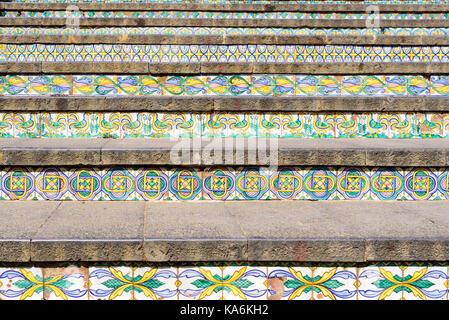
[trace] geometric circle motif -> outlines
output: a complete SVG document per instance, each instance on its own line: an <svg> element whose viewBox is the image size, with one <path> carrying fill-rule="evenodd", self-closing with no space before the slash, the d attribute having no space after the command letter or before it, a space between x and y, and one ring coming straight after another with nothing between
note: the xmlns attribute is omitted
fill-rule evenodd
<svg viewBox="0 0 449 320"><path fill-rule="evenodd" d="M447 199L449 199L449 169L447 169L439 175L438 185L438 189L443 196Z"/></svg>
<svg viewBox="0 0 449 320"><path fill-rule="evenodd" d="M52 200L57 199L61 199L67 190L68 181L67 177L60 169L54 168L46 168L41 171L36 177L36 186L35 184L36 193L45 199L50 199Z"/></svg>
<svg viewBox="0 0 449 320"><path fill-rule="evenodd" d="M156 169L150 169L148 170L143 170L137 175L136 180L136 190L138 194L142 196L144 200L161 200L166 193L168 189L168 177L162 170Z"/></svg>
<svg viewBox="0 0 449 320"><path fill-rule="evenodd" d="M32 174L25 168L22 169L18 168L14 168L7 171L3 177L2 188L5 194L12 200L27 199L34 190L34 178Z"/></svg>
<svg viewBox="0 0 449 320"><path fill-rule="evenodd" d="M102 189L104 193L109 199L114 200L127 200L129 196L134 190L134 184L135 184L133 175L128 170L124 169L109 169L103 177L103 185Z"/></svg>
<svg viewBox="0 0 449 320"><path fill-rule="evenodd" d="M302 191L302 184L303 178L300 173L296 170L292 168L283 168L271 175L270 184L271 190L277 199L297 199L298 194Z"/></svg>
<svg viewBox="0 0 449 320"><path fill-rule="evenodd" d="M327 199L332 196L335 191L336 187L336 175L332 171L325 168L313 168L306 171L306 174L304 176L304 190L312 199L316 199L321 200Z"/></svg>
<svg viewBox="0 0 449 320"><path fill-rule="evenodd" d="M236 189L237 193L243 197L244 199L248 199L252 200L256 199L260 199L266 194L269 189L269 181L267 173L263 169L259 168L245 168L236 176Z"/></svg>
<svg viewBox="0 0 449 320"><path fill-rule="evenodd" d="M338 174L337 181L337 189L338 193L342 195L344 199L363 199L365 195L369 192L369 183L370 179L368 174L362 169L352 168L348 168Z"/></svg>
<svg viewBox="0 0 449 320"><path fill-rule="evenodd" d="M190 200L195 199L199 196L201 196L202 186L202 182L200 178L197 174L194 169L189 168L185 169L177 169L170 177L169 181L169 185L170 193L172 193L176 199L181 200Z"/></svg>
<svg viewBox="0 0 449 320"><path fill-rule="evenodd" d="M403 176L400 172L400 170L392 169L381 168L374 171L371 176L371 192L375 199L386 200L394 200L398 199L398 195L402 193L404 185Z"/></svg>
<svg viewBox="0 0 449 320"><path fill-rule="evenodd" d="M210 168L205 174L203 182L203 189L210 198L214 200L224 200L228 198L232 194L235 189L235 177L228 169L224 168Z"/></svg>
<svg viewBox="0 0 449 320"><path fill-rule="evenodd" d="M86 168L81 168L73 171L70 175L68 179L68 189L70 194L74 196L78 200L95 200L101 192L102 187L102 183L101 176L94 169Z"/></svg>
<svg viewBox="0 0 449 320"><path fill-rule="evenodd" d="M425 200L435 196L435 192L437 188L437 177L431 170L427 169L413 169L405 176L404 191L414 199Z"/></svg>

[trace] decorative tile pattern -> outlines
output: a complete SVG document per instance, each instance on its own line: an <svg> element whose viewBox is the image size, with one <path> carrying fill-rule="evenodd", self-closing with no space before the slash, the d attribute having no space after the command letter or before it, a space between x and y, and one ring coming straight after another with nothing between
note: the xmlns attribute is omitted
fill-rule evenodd
<svg viewBox="0 0 449 320"><path fill-rule="evenodd" d="M95 113L88 112L68 113L22 113L0 112L0 137L11 138L66 138L179 138L204 137L209 138L232 137L323 138L449 138L449 113L290 113L162 113L133 112Z"/></svg>
<svg viewBox="0 0 449 320"><path fill-rule="evenodd" d="M169 62L274 62L282 63L295 62L364 62L368 63L377 62L449 62L449 46L443 46L436 47L424 46L342 46L326 45L322 46L314 45L223 45L141 45L103 44L63 45L41 44L0 44L0 62L6 61L11 62L51 62L55 61L64 62L88 62L92 61L103 62L148 62L152 63ZM37 89L41 89L38 84Z"/></svg>
<svg viewBox="0 0 449 320"><path fill-rule="evenodd" d="M40 75L36 76L18 75L0 76L0 94L10 96L26 95L47 96L62 95L85 96L220 96L346 96L440 96L449 95L449 76L441 75L433 75L429 77L401 75L382 76L378 75L319 76L309 75L259 75L255 76L241 75L214 75L180 76L175 75L160 77L145 75L120 76L116 75ZM275 123L281 119L263 119L263 121ZM240 53L236 52L232 54L237 57ZM319 53L323 58L326 53Z"/></svg>
<svg viewBox="0 0 449 320"><path fill-rule="evenodd" d="M298 200L302 199L319 200L440 200L449 198L449 168L380 168L346 167L335 168L329 167L280 167L275 170L265 167L209 167L205 168L185 167L173 168L147 167L131 168L127 167L85 168L40 168L7 167L0 170L0 199L17 200L264 200Z"/></svg>

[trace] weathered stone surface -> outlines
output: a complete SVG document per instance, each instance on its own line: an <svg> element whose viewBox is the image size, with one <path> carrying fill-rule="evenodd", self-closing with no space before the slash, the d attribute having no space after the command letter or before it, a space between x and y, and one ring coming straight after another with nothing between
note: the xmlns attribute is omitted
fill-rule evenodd
<svg viewBox="0 0 449 320"><path fill-rule="evenodd" d="M279 28L366 28L366 21L363 19L221 19L207 18L203 19L189 18L154 18L150 19L144 18L81 18L79 22L80 27L160 27L164 26L175 27L254 27L264 28L266 27ZM449 21L446 19L379 19L379 24L381 28L444 28L449 27ZM0 21L0 26L19 26L62 27L66 25L66 18L29 18L25 17L11 18L4 17Z"/></svg>
<svg viewBox="0 0 449 320"><path fill-rule="evenodd" d="M103 202L89 201L61 202L61 204L31 240L31 261L141 261L143 256L143 245L142 240L144 220L144 202L134 202L107 201Z"/></svg>
<svg viewBox="0 0 449 320"><path fill-rule="evenodd" d="M59 206L59 202L10 201L2 200L0 207L0 262L22 262L30 260L30 242L32 238L38 231L55 209Z"/></svg>
<svg viewBox="0 0 449 320"><path fill-rule="evenodd" d="M229 213L222 204L209 201L199 202L154 202L148 205L146 211L146 222L144 235L145 239L144 247L146 260L154 262L169 261L237 261L246 260L247 254L246 248L247 244L246 238L235 219Z"/></svg>

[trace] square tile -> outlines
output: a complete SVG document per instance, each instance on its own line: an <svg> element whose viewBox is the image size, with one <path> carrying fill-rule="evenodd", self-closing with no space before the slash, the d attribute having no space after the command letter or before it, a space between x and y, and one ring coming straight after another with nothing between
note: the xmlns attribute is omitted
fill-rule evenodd
<svg viewBox="0 0 449 320"><path fill-rule="evenodd" d="M388 138L389 134L389 114L385 113L362 113L361 116L361 121L364 125L363 132L363 136L371 138Z"/></svg>
<svg viewBox="0 0 449 320"><path fill-rule="evenodd" d="M370 188L370 194L372 199L377 200L398 200L403 198L404 194L404 177L403 172L401 168L372 168L370 175L371 179Z"/></svg>
<svg viewBox="0 0 449 320"><path fill-rule="evenodd" d="M180 168L176 169L169 169L169 195L168 200L200 200L202 196L202 171L198 169L190 168Z"/></svg>
<svg viewBox="0 0 449 320"><path fill-rule="evenodd" d="M367 168L339 168L337 171L337 190L335 199L354 200L365 200L370 198L370 170Z"/></svg>
<svg viewBox="0 0 449 320"><path fill-rule="evenodd" d="M235 266L228 266L226 267L222 267L222 278L216 283L221 285L221 289L223 294L223 298L227 300L266 300L267 296L267 267Z"/></svg>
<svg viewBox="0 0 449 320"><path fill-rule="evenodd" d="M206 95L226 95L229 93L228 90L228 76L224 75L215 75L213 76L204 76L204 80L207 85L207 91Z"/></svg>
<svg viewBox="0 0 449 320"><path fill-rule="evenodd" d="M224 292L223 291L223 287L220 283L223 277L223 273L221 267L211 267L206 266L202 267L180 267L178 279L180 283L179 286L179 300L216 300L223 299Z"/></svg>
<svg viewBox="0 0 449 320"><path fill-rule="evenodd" d="M209 137L213 138L226 137L228 133L228 118L226 113L212 113L208 114L201 114L201 137Z"/></svg>
<svg viewBox="0 0 449 320"><path fill-rule="evenodd" d="M13 167L11 168L5 168L2 173L2 189L4 198L10 200L24 200L33 199L35 195L35 176L34 172L32 168L27 168Z"/></svg>
<svg viewBox="0 0 449 320"><path fill-rule="evenodd" d="M268 75L255 75L251 77L251 93L252 95L261 96L270 96L274 95L275 83L274 76Z"/></svg>
<svg viewBox="0 0 449 320"><path fill-rule="evenodd" d="M46 138L50 137L55 138L67 137L68 128L67 123L67 113L44 113L40 115L41 133L41 137L46 137Z"/></svg>
<svg viewBox="0 0 449 320"><path fill-rule="evenodd" d="M31 138L35 138L40 136L39 128L39 122L40 124L39 114L35 113L14 113L14 137Z"/></svg>
<svg viewBox="0 0 449 320"><path fill-rule="evenodd" d="M444 115L437 113L416 113L416 133L418 137L425 138L440 138L444 136Z"/></svg>
<svg viewBox="0 0 449 320"><path fill-rule="evenodd" d="M120 122L120 113L93 113L92 118L91 125L92 131L91 133L92 137L115 138L120 138L121 133L120 130L121 129Z"/></svg>
<svg viewBox="0 0 449 320"><path fill-rule="evenodd" d="M235 197L236 199L251 200L255 200L268 199L270 194L269 191L269 181L270 173L268 168L260 167L241 167L235 169L236 183L236 190Z"/></svg>
<svg viewBox="0 0 449 320"><path fill-rule="evenodd" d="M95 94L96 84L95 85L95 80L96 76L94 75L80 75L76 76L73 76L73 95L90 95Z"/></svg>
<svg viewBox="0 0 449 320"><path fill-rule="evenodd" d="M0 137L10 138L14 137L14 114L12 113L6 112L8 113L0 113Z"/></svg>
<svg viewBox="0 0 449 320"><path fill-rule="evenodd" d="M281 118L282 127L281 132L281 136L284 138L289 138L293 137L298 138L307 136L307 121L304 114L296 113L282 113Z"/></svg>
<svg viewBox="0 0 449 320"><path fill-rule="evenodd" d="M65 196L66 200L100 200L102 195L102 170L98 168L91 167L87 168L75 168L67 169L65 173L68 179L67 186L68 184L67 192Z"/></svg>
<svg viewBox="0 0 449 320"><path fill-rule="evenodd" d="M304 199L303 190L303 172L301 168L293 167L282 167L277 169L279 170L270 173L270 199L288 200L299 199Z"/></svg>
<svg viewBox="0 0 449 320"><path fill-rule="evenodd" d="M178 300L177 275L177 268L160 268L148 266L149 267L139 267L134 269L133 288L134 299L139 300Z"/></svg>
<svg viewBox="0 0 449 320"><path fill-rule="evenodd" d="M234 96L243 95L243 96L250 95L252 91L252 77L248 75L233 75L235 76L230 76L228 82L229 93ZM230 47L228 47L229 51ZM261 87L260 90L262 90Z"/></svg>
<svg viewBox="0 0 449 320"><path fill-rule="evenodd" d="M69 267L59 268L43 268L44 284L44 291L43 296L45 300L88 300L89 296L88 291L89 272L87 267L70 266Z"/></svg>
<svg viewBox="0 0 449 320"><path fill-rule="evenodd" d="M404 170L404 199L411 200L430 200L435 199L438 195L437 188L438 190L438 170L434 168L409 168Z"/></svg>
<svg viewBox="0 0 449 320"><path fill-rule="evenodd" d="M304 199L320 200L331 199L335 198L336 194L337 184L336 177L337 171L333 168L307 167L309 168L304 168L304 182L303 186L304 190Z"/></svg>
<svg viewBox="0 0 449 320"><path fill-rule="evenodd" d="M133 300L133 271L132 267L122 266L116 267L89 267L89 300Z"/></svg>
<svg viewBox="0 0 449 320"><path fill-rule="evenodd" d="M277 75L273 77L274 82L273 93L274 96L291 96L295 95L295 84L296 76L292 75Z"/></svg>
<svg viewBox="0 0 449 320"><path fill-rule="evenodd" d="M228 113L227 116L228 129L227 136L230 137L254 137L257 135L257 131L256 127L257 125L255 115L250 113Z"/></svg>
<svg viewBox="0 0 449 320"><path fill-rule="evenodd" d="M134 170L130 168L109 168L101 171L102 185L101 200L131 200L135 198L135 183Z"/></svg>
<svg viewBox="0 0 449 320"><path fill-rule="evenodd" d="M232 167L206 167L203 173L202 198L209 200L232 200L235 196L235 185L236 181L235 172Z"/></svg>
<svg viewBox="0 0 449 320"><path fill-rule="evenodd" d="M43 300L43 279L42 270L39 268L0 268L0 299L7 300Z"/></svg>
<svg viewBox="0 0 449 320"><path fill-rule="evenodd" d="M256 137L280 137L282 134L282 117L280 113L263 113L259 114L253 114L256 121Z"/></svg>
<svg viewBox="0 0 449 320"><path fill-rule="evenodd" d="M447 272L448 268L446 267L427 266L423 267L410 266L403 268L402 282L404 282L402 289L403 299L408 300L448 300L448 293L447 280L448 282Z"/></svg>
<svg viewBox="0 0 449 320"><path fill-rule="evenodd" d="M88 112L80 112L76 113L67 113L67 137L77 138L82 137L94 137L93 114Z"/></svg>
<svg viewBox="0 0 449 320"><path fill-rule="evenodd" d="M61 200L65 199L68 191L68 178L66 174L66 170L59 168L36 168L34 173L35 177L35 198L39 200Z"/></svg>
<svg viewBox="0 0 449 320"><path fill-rule="evenodd" d="M356 268L334 267L318 267L316 268L312 268L313 285L312 296L314 300L357 300L357 272Z"/></svg>
<svg viewBox="0 0 449 320"><path fill-rule="evenodd" d="M268 278L267 282L268 292L268 300L308 300L312 299L312 270L307 267L268 267Z"/></svg>
<svg viewBox="0 0 449 320"><path fill-rule="evenodd" d="M414 138L416 135L416 121L414 113L393 113L389 115L389 138Z"/></svg>
<svg viewBox="0 0 449 320"><path fill-rule="evenodd" d="M386 89L385 93L389 95L400 96L404 96L408 94L407 90L408 84L407 76L401 76L403 75L399 76L385 76L385 85Z"/></svg>
<svg viewBox="0 0 449 320"><path fill-rule="evenodd" d="M318 82L319 77L315 76L297 75L296 77L296 81L295 85L296 89L295 91L295 95L300 96L311 96L315 95L319 93L318 88Z"/></svg>
<svg viewBox="0 0 449 320"><path fill-rule="evenodd" d="M334 114L330 113L316 113L310 115L308 124L309 130L309 136L315 138L331 138L335 137L335 127Z"/></svg>
<svg viewBox="0 0 449 320"><path fill-rule="evenodd" d="M168 169L162 168L139 168L134 170L134 174L136 187L135 200L163 200L169 197L169 177L170 173Z"/></svg>
<svg viewBox="0 0 449 320"><path fill-rule="evenodd" d="M121 138L135 138L148 137L150 136L151 120L149 113L120 113L120 126Z"/></svg>
<svg viewBox="0 0 449 320"><path fill-rule="evenodd" d="M399 300L403 297L402 292L402 287L397 285L402 276L402 270L396 266L392 267L374 266L370 266L359 269L359 280L358 300Z"/></svg>
<svg viewBox="0 0 449 320"><path fill-rule="evenodd" d="M340 138L350 138L362 136L363 134L364 125L363 120L364 118L359 115L361 114L353 113L338 113L334 115L335 133L335 137Z"/></svg>

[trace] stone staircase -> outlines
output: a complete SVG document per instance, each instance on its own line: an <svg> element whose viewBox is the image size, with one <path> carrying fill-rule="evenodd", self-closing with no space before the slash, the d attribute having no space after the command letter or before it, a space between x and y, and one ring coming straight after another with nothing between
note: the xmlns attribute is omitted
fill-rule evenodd
<svg viewBox="0 0 449 320"><path fill-rule="evenodd" d="M449 35L449 2L419 1L160 1L71 2L67 1L0 2L0 280L0 299L180 299L312 299L372 300L448 299L449 243Z"/></svg>

